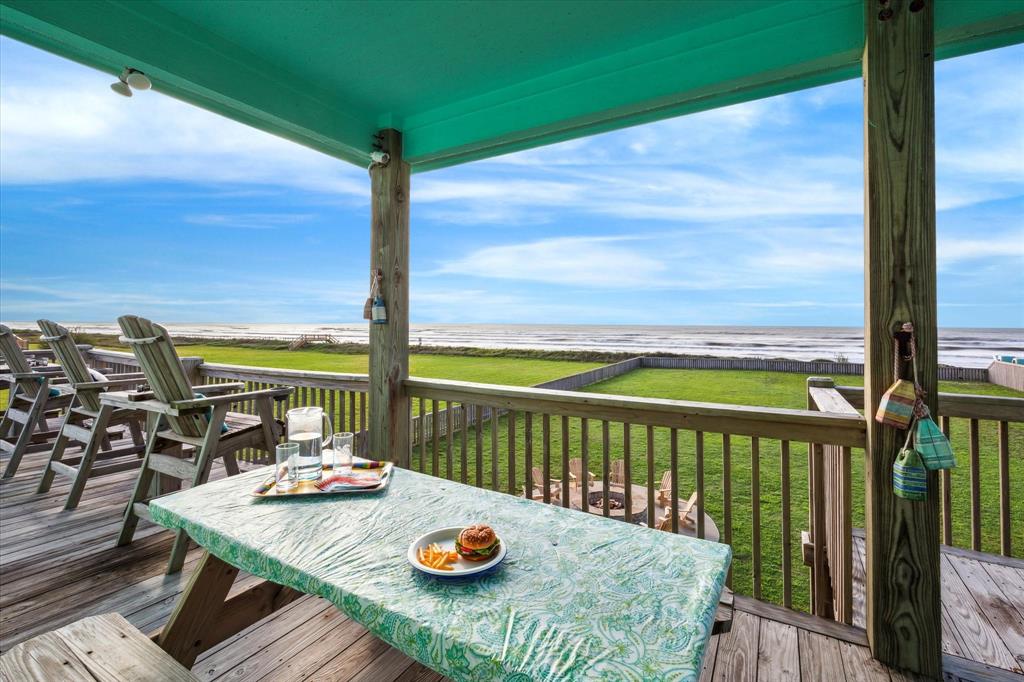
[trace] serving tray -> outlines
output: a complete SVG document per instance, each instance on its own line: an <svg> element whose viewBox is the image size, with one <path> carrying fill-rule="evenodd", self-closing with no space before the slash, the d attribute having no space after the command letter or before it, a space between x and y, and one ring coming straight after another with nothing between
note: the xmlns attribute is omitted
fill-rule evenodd
<svg viewBox="0 0 1024 682"><path fill-rule="evenodd" d="M380 483L376 486L360 488L355 487L320 490L317 486L315 481L300 481L296 487L286 491L279 491L276 486L274 476L269 477L250 493L256 498L276 498L310 496L325 496L373 493L379 492L387 488L390 483L393 466L392 462L386 462L382 467L371 469L354 469L351 473L355 476L377 473L380 475ZM322 475L324 480L336 474L332 468L324 467ZM366 461L356 457L354 462Z"/></svg>

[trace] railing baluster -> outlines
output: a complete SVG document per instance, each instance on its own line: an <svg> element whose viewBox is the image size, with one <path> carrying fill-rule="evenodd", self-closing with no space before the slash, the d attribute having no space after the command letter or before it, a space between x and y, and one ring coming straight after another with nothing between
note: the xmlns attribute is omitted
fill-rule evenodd
<svg viewBox="0 0 1024 682"><path fill-rule="evenodd" d="M446 401L445 417L446 431L445 435L446 451L446 477L450 480L454 480L454 445L453 441L454 421L454 407L451 401Z"/></svg>
<svg viewBox="0 0 1024 682"><path fill-rule="evenodd" d="M695 434L695 457L697 496L697 508L696 512L697 522L696 527L697 537L701 539L705 539L705 509L704 454L704 433L698 430Z"/></svg>
<svg viewBox="0 0 1024 682"><path fill-rule="evenodd" d="M760 518L759 441L758 437L751 437L751 478L752 524L752 557L753 597L760 600L762 594L761 539Z"/></svg>
<svg viewBox="0 0 1024 682"><path fill-rule="evenodd" d="M551 488L550 433L550 414L544 414L542 418L542 479L543 487L542 496L545 503L551 503L550 488ZM562 487L569 485L569 481L567 472L563 472L563 476L561 484Z"/></svg>
<svg viewBox="0 0 1024 682"><path fill-rule="evenodd" d="M969 439L971 502L971 538L972 550L981 551L981 513L980 480L979 437L979 424L977 419L969 419Z"/></svg>
<svg viewBox="0 0 1024 682"><path fill-rule="evenodd" d="M602 490L603 514L606 518L610 516L610 500L609 496L610 476L610 428L608 420L602 420ZM583 472L583 476L587 475Z"/></svg>
<svg viewBox="0 0 1024 682"><path fill-rule="evenodd" d="M359 407L359 413L360 417L359 424L359 432L365 432L367 428L367 411L366 400L367 394L363 392L358 393Z"/></svg>
<svg viewBox="0 0 1024 682"><path fill-rule="evenodd" d="M727 433L722 434L723 451L723 519L724 543L731 546L732 542L732 496L731 463L731 436ZM727 587L732 588L732 566L730 565L726 581Z"/></svg>
<svg viewBox="0 0 1024 682"><path fill-rule="evenodd" d="M430 422L432 442L432 469L431 474L435 476L439 475L440 464L439 455L439 435L440 429L438 423L438 411L439 401L435 399L431 401L431 418Z"/></svg>
<svg viewBox="0 0 1024 682"><path fill-rule="evenodd" d="M461 426L460 438L461 444L461 456L460 460L461 468L461 473L460 480L463 484L467 483L468 477L468 440L469 418L469 408L464 402L460 404Z"/></svg>
<svg viewBox="0 0 1024 682"><path fill-rule="evenodd" d="M525 411L524 416L524 491L526 499L532 499L535 482L533 478L533 413Z"/></svg>
<svg viewBox="0 0 1024 682"><path fill-rule="evenodd" d="M491 489L495 491L499 489L499 423L498 408L491 407L490 415L491 429Z"/></svg>
<svg viewBox="0 0 1024 682"><path fill-rule="evenodd" d="M653 528L657 525L658 521L654 516L654 426L647 426L647 441L647 528Z"/></svg>
<svg viewBox="0 0 1024 682"><path fill-rule="evenodd" d="M335 399L337 391L335 390L329 390L329 405L328 407L330 418L335 427L336 432L345 432L344 424L339 422L335 409Z"/></svg>
<svg viewBox="0 0 1024 682"><path fill-rule="evenodd" d="M483 411L480 405L474 406L475 420L475 452L476 464L475 479L477 487L483 488L483 472L484 468L483 459L483 434L482 427Z"/></svg>
<svg viewBox="0 0 1024 682"><path fill-rule="evenodd" d="M562 479L563 483L561 493L561 502L563 507L570 508L570 495L569 464L569 417L564 415L561 418L561 459Z"/></svg>
<svg viewBox="0 0 1024 682"><path fill-rule="evenodd" d="M940 473L940 486L942 518L942 540L945 545L953 545L952 524L952 506L951 483L950 471L944 468ZM940 416L941 429L948 440L951 434L950 419L948 416Z"/></svg>
<svg viewBox="0 0 1024 682"><path fill-rule="evenodd" d="M670 433L670 511L671 516L670 525L671 533L679 533L678 470L678 430L675 428L671 428Z"/></svg>
<svg viewBox="0 0 1024 682"><path fill-rule="evenodd" d="M1009 441L1008 421L999 421L998 426L999 481L1000 493L1000 541L1001 553L1005 556L1011 556L1011 531L1010 500Z"/></svg>
<svg viewBox="0 0 1024 682"><path fill-rule="evenodd" d="M589 475L589 420L586 418L581 418L581 481L577 481L578 485L583 486L581 496L581 509L585 512L589 512L589 494L590 490Z"/></svg>
<svg viewBox="0 0 1024 682"><path fill-rule="evenodd" d="M623 423L623 469L624 503L625 513L623 519L628 523L632 523L632 492L630 458L631 451L630 423Z"/></svg>
<svg viewBox="0 0 1024 682"><path fill-rule="evenodd" d="M423 474L426 470L426 462L427 458L426 447L427 438L426 437L426 420L425 399L421 397L418 400L418 435L420 450L420 454L419 471ZM342 408L342 413L344 413L344 402Z"/></svg>
<svg viewBox="0 0 1024 682"><path fill-rule="evenodd" d="M790 497L791 493L790 484L790 443L787 439L781 442L781 482L782 516L783 553L782 562L783 584L783 605L787 608L792 608L792 551Z"/></svg>
<svg viewBox="0 0 1024 682"><path fill-rule="evenodd" d="M515 465L516 449L516 411L511 409L508 413L507 427L508 429L507 443L508 457L508 476L507 485L509 494L514 496L516 493L516 469Z"/></svg>

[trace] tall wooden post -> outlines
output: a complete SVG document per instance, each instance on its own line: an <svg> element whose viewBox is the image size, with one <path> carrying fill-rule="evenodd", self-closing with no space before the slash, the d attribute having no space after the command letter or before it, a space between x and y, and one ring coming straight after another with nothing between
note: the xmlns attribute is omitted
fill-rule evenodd
<svg viewBox="0 0 1024 682"><path fill-rule="evenodd" d="M369 457L394 461L400 466L408 466L409 450L409 401L403 384L408 375L409 309L409 191L410 169L403 157L401 132L387 128L379 134L380 149L389 155L386 163L376 163L371 166L371 270L382 272L381 292L386 308L387 324L370 324L369 372Z"/></svg>
<svg viewBox="0 0 1024 682"><path fill-rule="evenodd" d="M941 621L937 475L929 474L927 501L913 502L896 497L892 491L892 465L906 433L878 424L873 418L882 394L894 380L893 334L902 322L913 322L917 335L919 377L932 413L936 414L937 370L933 12L933 0L866 0L866 45L863 60L865 117L865 415L868 424L866 461L867 633L874 657L887 664L935 678L941 675Z"/></svg>

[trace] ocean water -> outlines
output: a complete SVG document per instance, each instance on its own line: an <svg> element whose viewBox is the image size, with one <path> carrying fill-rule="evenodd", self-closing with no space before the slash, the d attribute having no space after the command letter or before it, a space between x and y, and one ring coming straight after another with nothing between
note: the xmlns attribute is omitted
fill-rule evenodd
<svg viewBox="0 0 1024 682"><path fill-rule="evenodd" d="M670 353L730 357L783 358L805 360L844 358L851 362L863 362L863 338L861 329L854 327L780 327L577 325L421 324L411 324L410 345L557 350L596 350L635 353ZM939 362L946 364L967 367L986 367L995 354L1024 355L1024 328L993 329L947 328L939 330ZM222 339L243 338L292 339L302 334L327 334L342 342L367 343L368 323L344 324L180 324L165 325L175 335ZM117 325L82 322L67 325L77 330L96 333L118 333ZM35 328L35 323L14 321L5 323L14 328Z"/></svg>

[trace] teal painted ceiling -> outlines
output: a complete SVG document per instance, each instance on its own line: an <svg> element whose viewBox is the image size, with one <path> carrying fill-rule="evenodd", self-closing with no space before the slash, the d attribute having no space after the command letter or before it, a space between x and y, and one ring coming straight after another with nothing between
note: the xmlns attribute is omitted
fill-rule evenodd
<svg viewBox="0 0 1024 682"><path fill-rule="evenodd" d="M129 66L147 72L157 90L360 165L367 163L374 132L388 126L404 132L406 155L415 170L425 170L858 76L865 8L862 0L608 0L433 1L179 0L0 0L0 26L4 34L114 74ZM935 0L936 54L941 58L1024 41L1024 0Z"/></svg>

